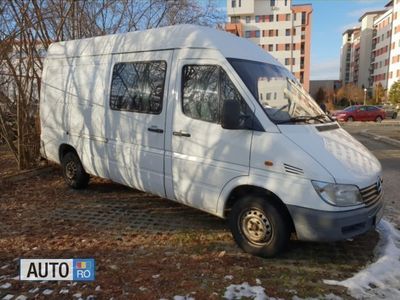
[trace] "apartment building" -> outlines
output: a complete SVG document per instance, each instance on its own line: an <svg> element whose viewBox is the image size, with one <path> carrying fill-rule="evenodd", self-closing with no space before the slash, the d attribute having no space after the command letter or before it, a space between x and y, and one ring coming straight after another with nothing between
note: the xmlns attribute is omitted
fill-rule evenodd
<svg viewBox="0 0 400 300"><path fill-rule="evenodd" d="M359 70L358 69L358 64L355 68L355 61L356 53L356 49L359 49L360 34L361 28L356 26L355 28L349 29L344 32L342 36L343 40L342 42L341 57L340 77L342 81L346 84L354 81L354 77L355 69Z"/></svg>
<svg viewBox="0 0 400 300"><path fill-rule="evenodd" d="M400 80L400 0L393 1L392 14L392 35L391 40L389 68L388 83L388 87L391 87L396 81Z"/></svg>
<svg viewBox="0 0 400 300"><path fill-rule="evenodd" d="M372 76L370 78L370 86L374 87L380 84L384 89L388 89L388 77L390 58L391 52L390 52L392 32L392 10L390 7L388 10L377 17L374 23L375 26L372 38L373 46L372 50L371 63Z"/></svg>
<svg viewBox="0 0 400 300"><path fill-rule="evenodd" d="M293 5L291 0L227 0L227 12L231 22L226 24L225 29L229 32L248 39L257 44L272 55L292 72L300 81L307 91L309 90L310 70L311 25L312 21L312 6L308 4L300 5Z"/></svg>
<svg viewBox="0 0 400 300"><path fill-rule="evenodd" d="M394 82L400 80L400 0L391 0L381 10L368 12L359 18L360 26L346 30L342 35L343 39L341 51L341 57L340 78L343 84L352 83L356 84L359 88L366 88L371 94L376 87L380 85L385 89L389 91Z"/></svg>

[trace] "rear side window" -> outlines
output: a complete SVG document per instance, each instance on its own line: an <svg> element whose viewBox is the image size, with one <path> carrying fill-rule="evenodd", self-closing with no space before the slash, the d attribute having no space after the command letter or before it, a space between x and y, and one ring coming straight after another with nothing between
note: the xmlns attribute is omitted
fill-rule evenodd
<svg viewBox="0 0 400 300"><path fill-rule="evenodd" d="M115 65L113 70L110 97L110 105L111 109L153 114L160 114L162 110L164 88L166 72L166 61L152 61L150 62L141 62L119 63Z"/></svg>
<svg viewBox="0 0 400 300"><path fill-rule="evenodd" d="M378 110L378 108L374 106L371 106L367 107L367 110L370 111L374 111Z"/></svg>
<svg viewBox="0 0 400 300"><path fill-rule="evenodd" d="M183 76L182 81L183 87L182 96L182 105L183 113L189 117L200 120L215 123L220 123L222 105L224 100L235 100L240 102L241 106L241 113L244 115L251 115L252 113L250 109L226 73L221 67L214 65L187 65L183 67Z"/></svg>

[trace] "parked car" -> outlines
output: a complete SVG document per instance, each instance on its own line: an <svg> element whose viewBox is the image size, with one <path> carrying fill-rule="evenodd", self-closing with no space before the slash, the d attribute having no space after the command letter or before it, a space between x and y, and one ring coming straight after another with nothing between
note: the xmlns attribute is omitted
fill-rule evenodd
<svg viewBox="0 0 400 300"><path fill-rule="evenodd" d="M229 220L233 237L241 248L252 254L266 257L273 256L285 249L292 232L301 240L328 241L343 240L366 232L377 225L383 214L383 192L381 182L381 165L374 155L325 114L288 69L254 43L226 32L193 25L179 25L144 31L53 43L49 48L43 69L40 107L41 123L41 152L44 157L61 164L66 183L75 189L84 188L89 184L89 174L101 177L187 205Z"/></svg>
<svg viewBox="0 0 400 300"><path fill-rule="evenodd" d="M343 110L334 112L333 117L339 121L345 122L360 121L370 121L381 122L387 116L384 110L376 106L353 105L348 107Z"/></svg>
<svg viewBox="0 0 400 300"><path fill-rule="evenodd" d="M386 118L389 118L396 119L398 115L398 108L389 103L385 103L382 105L376 106L384 110L386 114Z"/></svg>

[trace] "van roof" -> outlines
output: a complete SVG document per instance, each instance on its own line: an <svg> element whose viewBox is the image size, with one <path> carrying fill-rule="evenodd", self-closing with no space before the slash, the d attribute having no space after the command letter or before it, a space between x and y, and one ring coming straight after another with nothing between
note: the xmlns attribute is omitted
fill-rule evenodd
<svg viewBox="0 0 400 300"><path fill-rule="evenodd" d="M254 60L279 65L278 61L255 44L248 40L224 31L202 26L192 25L177 25L141 31L138 31L120 34L109 35L77 40L66 41L54 43L50 46L47 54L47 58L58 58L88 56L145 51L191 48L216 49L220 51L225 57L229 57Z"/></svg>

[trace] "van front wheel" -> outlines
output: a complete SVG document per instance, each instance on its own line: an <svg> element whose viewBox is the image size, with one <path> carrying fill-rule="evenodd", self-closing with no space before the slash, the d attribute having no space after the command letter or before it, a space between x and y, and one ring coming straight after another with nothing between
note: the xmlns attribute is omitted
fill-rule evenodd
<svg viewBox="0 0 400 300"><path fill-rule="evenodd" d="M266 257L272 257L281 252L286 248L290 237L290 233L288 221L283 212L277 207L261 196L249 196L242 199L235 203L231 211L229 219L232 234L236 242L244 251L257 256Z"/></svg>
<svg viewBox="0 0 400 300"><path fill-rule="evenodd" d="M73 152L69 152L62 157L62 163L63 175L65 180L68 185L75 189L82 189L88 186L90 177L85 171L78 156Z"/></svg>

